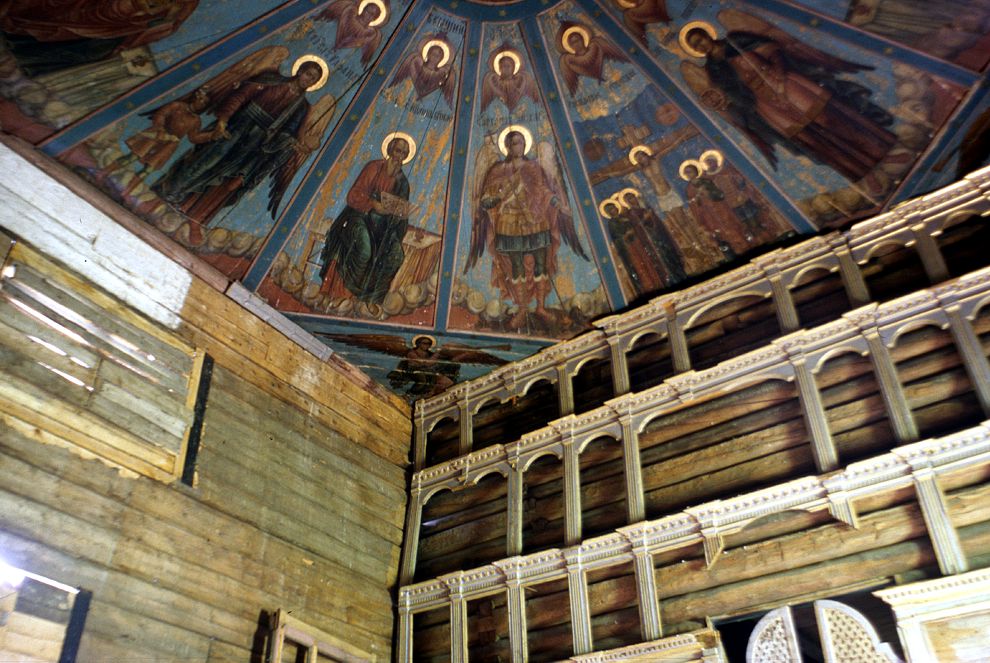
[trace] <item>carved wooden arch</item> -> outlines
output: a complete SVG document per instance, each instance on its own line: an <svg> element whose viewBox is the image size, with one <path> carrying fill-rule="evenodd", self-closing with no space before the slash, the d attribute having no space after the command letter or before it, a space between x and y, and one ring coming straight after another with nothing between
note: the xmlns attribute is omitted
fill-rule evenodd
<svg viewBox="0 0 990 663"><path fill-rule="evenodd" d="M891 349L895 347L903 335L926 327L935 327L945 331L949 326L949 322L944 312L940 308L932 311L927 312L922 316L906 321L902 324L887 330L881 331L881 338L886 346Z"/></svg>
<svg viewBox="0 0 990 663"><path fill-rule="evenodd" d="M508 394L505 398L500 397L497 393L489 393L484 396L476 403L472 407L469 411L472 416L476 415L485 407L493 403L501 404L510 399L512 395Z"/></svg>
<svg viewBox="0 0 990 663"><path fill-rule="evenodd" d="M961 303L961 309L966 318L973 322L983 311L983 309L990 305L990 292L982 297L976 298L967 302Z"/></svg>
<svg viewBox="0 0 990 663"><path fill-rule="evenodd" d="M983 218L988 209L981 210L973 208L966 207L962 209L955 209L941 214L936 217L941 223L938 233L941 233L950 228L966 221L972 218ZM983 198L984 203L990 202ZM990 208L989 204L984 206Z"/></svg>
<svg viewBox="0 0 990 663"><path fill-rule="evenodd" d="M809 274L820 271L826 272L830 274L838 272L840 268L838 257L834 255L829 256L824 256L798 269L789 280L788 288L793 288L801 285L803 278ZM825 264L830 261L832 264Z"/></svg>
<svg viewBox="0 0 990 663"><path fill-rule="evenodd" d="M590 351L573 364L570 369L566 371L568 377L573 378L577 376L586 365L592 361L605 359L609 359L607 342L603 348L596 348Z"/></svg>
<svg viewBox="0 0 990 663"><path fill-rule="evenodd" d="M854 339L833 347L829 348L816 357L811 366L811 370L813 374L819 373L824 365L829 361L845 354L856 354L865 357L869 356L869 352L865 344Z"/></svg>
<svg viewBox="0 0 990 663"><path fill-rule="evenodd" d="M876 253L881 249L887 247L893 247L897 249L912 247L916 241L911 233L910 228L903 228L895 235L879 239L873 243L860 250L862 255L856 258L856 262L861 265L865 264L874 258Z"/></svg>
<svg viewBox="0 0 990 663"><path fill-rule="evenodd" d="M535 451L520 457L519 467L521 472L527 472L535 461L544 456L552 456L563 463L563 450L556 448L560 445L553 446Z"/></svg>
<svg viewBox="0 0 990 663"><path fill-rule="evenodd" d="M689 315L683 327L684 331L690 329L694 324L703 314L724 303L737 299L741 299L745 297L751 297L765 299L772 297L772 292L769 281L765 281L762 285L765 285L765 292L748 287L742 290L725 293L708 302L700 306Z"/></svg>
<svg viewBox="0 0 990 663"><path fill-rule="evenodd" d="M786 357L781 358L785 360L779 365L766 368L756 373L744 375L723 385L717 387L718 391L724 391L723 396L728 396L740 391L769 382L782 382L789 385L794 383L795 377L793 366L786 362Z"/></svg>
<svg viewBox="0 0 990 663"><path fill-rule="evenodd" d="M519 396L526 396L532 388L541 382L545 382L550 385L555 385L557 381L556 376L551 377L550 375L539 375L531 378L518 393Z"/></svg>
<svg viewBox="0 0 990 663"><path fill-rule="evenodd" d="M630 335L625 344L624 352L629 352L633 350L638 342L647 336L654 335L658 336L661 340L667 336L667 334L665 330L659 327L655 328L651 325L647 325L642 328L637 330L634 334Z"/></svg>
<svg viewBox="0 0 990 663"><path fill-rule="evenodd" d="M423 489L421 499L421 506L425 507L428 501L441 492L445 490L452 492L454 492L455 486L448 483L443 483L425 488Z"/></svg>
<svg viewBox="0 0 990 663"><path fill-rule="evenodd" d="M433 431L437 426L446 420L450 420L451 423L456 423L459 419L459 413L455 408L453 412L449 411L445 412L434 417L428 426L424 426L424 434L427 435Z"/></svg>
<svg viewBox="0 0 990 663"><path fill-rule="evenodd" d="M590 443L600 439L609 439L613 442L621 445L622 441L621 432L617 432L605 429L607 430L598 430L588 434L579 441L575 443L575 447L579 455L584 452Z"/></svg>

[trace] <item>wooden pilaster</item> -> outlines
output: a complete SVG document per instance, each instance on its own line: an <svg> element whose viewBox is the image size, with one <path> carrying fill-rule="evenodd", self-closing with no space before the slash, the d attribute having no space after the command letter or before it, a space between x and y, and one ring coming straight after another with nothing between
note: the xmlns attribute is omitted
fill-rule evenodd
<svg viewBox="0 0 990 663"><path fill-rule="evenodd" d="M573 552L565 551L567 569L573 649L575 655L585 654L593 651L593 644L591 624L590 606L586 571L579 551Z"/></svg>
<svg viewBox="0 0 990 663"><path fill-rule="evenodd" d="M803 354L791 355L791 363L793 367L804 419L810 436L813 455L818 472L822 473L837 469L839 465L837 451L829 429L824 407L814 376Z"/></svg>
<svg viewBox="0 0 990 663"><path fill-rule="evenodd" d="M926 526L942 573L947 576L968 571L968 562L957 532L949 517L944 494L939 485L934 469L930 467L915 467L912 474L918 499Z"/></svg>
<svg viewBox="0 0 990 663"><path fill-rule="evenodd" d="M799 317L790 290L783 282L781 274L776 269L769 272L767 277L770 283L776 316L782 333L786 334L800 329Z"/></svg>
<svg viewBox="0 0 990 663"><path fill-rule="evenodd" d="M574 437L563 440L564 501L565 505L565 545L575 545L581 541L582 531L581 489L580 472L580 458Z"/></svg>
<svg viewBox="0 0 990 663"><path fill-rule="evenodd" d="M397 649L396 660L400 663L412 663L413 623L413 617L408 605L400 605L398 612L398 618Z"/></svg>
<svg viewBox="0 0 990 663"><path fill-rule="evenodd" d="M404 530L405 534L403 545L402 562L399 579L399 585L409 585L413 580L415 570L422 515L422 492L420 486L413 486L410 491Z"/></svg>
<svg viewBox="0 0 990 663"><path fill-rule="evenodd" d="M556 365L557 377L557 388L559 411L559 416L565 416L574 412L574 405L573 388L570 375L565 365Z"/></svg>
<svg viewBox="0 0 990 663"><path fill-rule="evenodd" d="M949 278L950 274L940 249L934 239L922 223L911 227L916 241L916 249L920 257L929 280L933 284L941 283Z"/></svg>
<svg viewBox="0 0 990 663"><path fill-rule="evenodd" d="M632 419L629 415L619 415L622 428L622 438L627 510L627 521L630 524L645 520L645 498L639 447L638 433Z"/></svg>
<svg viewBox="0 0 990 663"><path fill-rule="evenodd" d="M652 555L645 546L633 546L635 575L637 586L638 604L641 628L641 636L644 641L656 640L662 638L662 628L660 608L658 598L656 581Z"/></svg>
<svg viewBox="0 0 990 663"><path fill-rule="evenodd" d="M464 592L463 573L459 572L442 578L449 588L450 604L450 631L451 663L468 663L468 630L467 599Z"/></svg>
<svg viewBox="0 0 990 663"><path fill-rule="evenodd" d="M507 519L507 546L506 555L510 557L521 554L523 549L523 507L524 479L523 472L519 465L519 460L517 456L509 461L507 506L508 510Z"/></svg>
<svg viewBox="0 0 990 663"><path fill-rule="evenodd" d="M681 373L691 370L691 364L686 336L680 323L677 319L676 312L672 304L668 304L666 308L666 318L667 334L671 349L671 354L673 366L675 373Z"/></svg>
<svg viewBox="0 0 990 663"><path fill-rule="evenodd" d="M971 323L961 311L956 303L943 306L949 321L949 328L985 415L990 418L990 363L983 351L982 345Z"/></svg>
<svg viewBox="0 0 990 663"><path fill-rule="evenodd" d="M867 285L861 271L842 235L834 235L828 239L833 252L838 259L840 276L852 309L870 303L871 299Z"/></svg>
<svg viewBox="0 0 990 663"><path fill-rule="evenodd" d="M885 404L895 436L900 444L916 441L919 435L916 423L899 380L895 365L887 347L880 338L875 324L871 327L861 327L863 334L867 341L869 352L878 382L882 398Z"/></svg>
<svg viewBox="0 0 990 663"><path fill-rule="evenodd" d="M624 343L621 338L614 336L610 336L606 338L610 348L611 363L614 394L619 396L629 392L630 388L630 382L627 359L624 347Z"/></svg>
<svg viewBox="0 0 990 663"><path fill-rule="evenodd" d="M522 566L520 557L498 561L494 563L505 576L506 591L511 659L514 663L525 663L528 659L528 642L525 601L525 591L522 582Z"/></svg>
<svg viewBox="0 0 990 663"><path fill-rule="evenodd" d="M458 455L461 456L469 454L473 447L473 418L470 406L470 401L466 391L465 394L458 403L459 419L459 442Z"/></svg>

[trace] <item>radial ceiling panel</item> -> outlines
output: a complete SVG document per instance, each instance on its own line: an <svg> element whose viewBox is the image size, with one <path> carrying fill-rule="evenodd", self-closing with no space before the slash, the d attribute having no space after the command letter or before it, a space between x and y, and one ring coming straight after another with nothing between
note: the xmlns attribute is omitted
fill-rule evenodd
<svg viewBox="0 0 990 663"><path fill-rule="evenodd" d="M582 331L595 316L627 306L799 235L850 223L959 176L985 160L990 109L983 71L990 55L990 9L975 0L724 1L668 0L529 0L487 4L468 0L294 0L289 2L188 0L150 7L71 0L10 0L0 18L0 124L71 166L153 226L261 296L397 392L417 398Z"/></svg>

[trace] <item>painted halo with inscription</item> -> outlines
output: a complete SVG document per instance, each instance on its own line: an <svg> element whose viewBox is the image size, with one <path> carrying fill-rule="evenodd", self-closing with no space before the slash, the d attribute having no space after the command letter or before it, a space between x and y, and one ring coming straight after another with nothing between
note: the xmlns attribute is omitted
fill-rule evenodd
<svg viewBox="0 0 990 663"><path fill-rule="evenodd" d="M361 0L357 13L360 16L368 5L376 5L379 9L379 16L374 20L368 23L368 27L376 27L387 21L388 10L383 1L384 0Z"/></svg>
<svg viewBox="0 0 990 663"><path fill-rule="evenodd" d="M628 152L628 159L632 165L639 165L636 156L641 153L644 153L651 157L654 156L653 150L649 147L645 145L636 145Z"/></svg>
<svg viewBox="0 0 990 663"><path fill-rule="evenodd" d="M519 133L523 136L525 145L524 154L528 154L532 147L533 140L531 132L525 126L513 124L506 127L501 131L498 137L498 147L503 156L508 156L508 148L506 141L508 134L515 131Z"/></svg>
<svg viewBox="0 0 990 663"><path fill-rule="evenodd" d="M699 175L706 171L703 165L698 159L688 159L681 163L678 170L679 176L685 181L691 182L692 178L686 175L686 170L690 165L696 168Z"/></svg>
<svg viewBox="0 0 990 663"><path fill-rule="evenodd" d="M706 171L710 174L716 174L720 172L724 163L724 156L719 150L711 149L702 153L699 160L703 165ZM709 168L708 165L709 160L713 160L717 163L714 169Z"/></svg>
<svg viewBox="0 0 990 663"><path fill-rule="evenodd" d="M574 54L577 52L570 46L569 41L570 35L577 33L582 37L584 45L586 48L590 45L591 36L587 28L581 25L572 25L565 30L561 36L561 46L569 53Z"/></svg>
<svg viewBox="0 0 990 663"><path fill-rule="evenodd" d="M295 76L302 65L308 62L315 62L321 69L321 76L317 81L306 89L307 92L315 91L323 87L328 79L329 73L329 68L324 59L319 56L311 54L307 54L299 57L292 65L291 74Z"/></svg>
<svg viewBox="0 0 990 663"><path fill-rule="evenodd" d="M705 58L706 54L696 50L687 43L687 34L694 29L699 28L705 31L713 41L718 38L716 29L711 23L701 20L695 20L684 25L681 29L678 36L679 45L690 57Z"/></svg>
<svg viewBox="0 0 990 663"><path fill-rule="evenodd" d="M518 74L521 67L521 60L518 53L515 51L510 49L506 49L496 54L493 60L492 67L496 74L500 74L499 65L501 60L508 57L513 63L513 75Z"/></svg>
<svg viewBox="0 0 990 663"><path fill-rule="evenodd" d="M424 62L426 62L429 50L433 47L437 47L441 49L443 56L440 62L437 66L442 67L446 65L450 60L451 54L449 44L440 39L429 39L424 45L421 51L421 56Z"/></svg>
<svg viewBox="0 0 990 663"><path fill-rule="evenodd" d="M388 159L388 149L393 140L400 139L406 141L409 148L409 155L401 162L404 164L410 162L415 156L417 148L415 141L408 133L396 131L388 134L384 139L381 145L381 153L384 158Z"/></svg>

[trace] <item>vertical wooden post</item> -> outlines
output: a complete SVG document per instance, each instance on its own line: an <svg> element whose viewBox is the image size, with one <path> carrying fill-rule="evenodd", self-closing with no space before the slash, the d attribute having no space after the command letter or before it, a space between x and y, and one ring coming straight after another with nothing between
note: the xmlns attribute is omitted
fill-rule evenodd
<svg viewBox="0 0 990 663"><path fill-rule="evenodd" d="M882 398L885 404L897 440L901 443L917 441L919 437L918 428L898 377L895 365L888 349L881 340L877 328L863 330L867 341L870 355L877 377Z"/></svg>
<svg viewBox="0 0 990 663"><path fill-rule="evenodd" d="M441 578L449 586L450 608L450 629L451 663L468 663L468 631L467 600L464 593L463 572L458 572Z"/></svg>
<svg viewBox="0 0 990 663"><path fill-rule="evenodd" d="M398 625L398 640L397 644L398 648L397 659L398 663L412 663L413 643L412 644L413 630L413 616L407 602L409 597L400 597L400 605L398 613L399 624Z"/></svg>
<svg viewBox="0 0 990 663"><path fill-rule="evenodd" d="M818 473L828 472L839 467L838 454L829 429L824 407L814 376L803 353L798 352L791 355L790 360L793 368L803 415L810 436L812 451Z"/></svg>
<svg viewBox="0 0 990 663"><path fill-rule="evenodd" d="M685 333L677 319L676 311L674 305L668 302L665 307L665 318L668 340L670 344L672 361L675 373L682 373L691 370L691 365L687 341Z"/></svg>
<svg viewBox="0 0 990 663"><path fill-rule="evenodd" d="M914 467L912 474L918 499L929 536L932 542L941 572L947 576L968 571L968 562L957 532L950 519L945 501L945 497L939 485L934 470L929 467Z"/></svg>
<svg viewBox="0 0 990 663"><path fill-rule="evenodd" d="M399 579L400 586L408 585L413 581L417 557L423 506L422 501L422 488L418 485L413 485L410 490L405 523L405 537L403 543L402 564Z"/></svg>
<svg viewBox="0 0 990 663"><path fill-rule="evenodd" d="M508 486L507 505L508 509L507 518L507 543L506 556L510 557L522 554L523 546L523 507L524 479L519 457L516 455L509 458Z"/></svg>
<svg viewBox="0 0 990 663"><path fill-rule="evenodd" d="M662 629L661 616L652 554L643 546L634 543L633 547L635 576L637 585L638 603L641 628L641 636L644 642L662 638Z"/></svg>
<svg viewBox="0 0 990 663"><path fill-rule="evenodd" d="M853 257L844 238L841 234L836 233L827 238L833 253L838 259L840 276L852 309L868 304L871 300L868 288L861 271Z"/></svg>
<svg viewBox="0 0 990 663"><path fill-rule="evenodd" d="M428 434L425 428L425 414L422 400L416 402L415 410L414 429L414 470L422 470L425 466L426 458Z"/></svg>
<svg viewBox="0 0 990 663"><path fill-rule="evenodd" d="M927 276L932 284L937 284L950 279L949 271L940 249L924 224L913 225L911 229L916 241L915 245Z"/></svg>
<svg viewBox="0 0 990 663"><path fill-rule="evenodd" d="M799 317L790 290L783 282L782 277L777 268L773 267L766 270L767 277L770 283L776 316L782 333L786 334L800 329Z"/></svg>
<svg viewBox="0 0 990 663"><path fill-rule="evenodd" d="M581 487L580 476L580 457L573 437L570 436L563 440L564 504L565 502L565 545L572 545L580 543L582 535Z"/></svg>
<svg viewBox="0 0 990 663"><path fill-rule="evenodd" d="M458 455L463 456L468 454L472 451L473 445L473 417L471 412L469 396L466 391L458 403L459 417L459 442Z"/></svg>
<svg viewBox="0 0 990 663"><path fill-rule="evenodd" d="M630 382L627 359L624 347L624 343L622 339L616 336L608 336L607 341L610 347L611 369L614 391L614 395L617 396L628 393L630 389Z"/></svg>
<svg viewBox="0 0 990 663"><path fill-rule="evenodd" d="M593 645L587 577L580 550L564 551L567 568L569 597L573 647L573 654L578 655L589 653L593 650Z"/></svg>
<svg viewBox="0 0 990 663"><path fill-rule="evenodd" d="M566 364L556 365L557 375L557 387L559 411L561 417L574 413L574 407L573 388L571 380Z"/></svg>
<svg viewBox="0 0 990 663"><path fill-rule="evenodd" d="M508 559L494 562L506 577L508 622L511 656L512 663L525 663L528 659L528 651L525 598L524 587L522 583L522 572L519 559Z"/></svg>
<svg viewBox="0 0 990 663"><path fill-rule="evenodd" d="M949 328L981 405L985 416L990 417L990 363L983 351L982 345L973 328L972 324L961 311L957 304L943 305L949 321Z"/></svg>
<svg viewBox="0 0 990 663"><path fill-rule="evenodd" d="M645 520L645 498L642 474L638 434L632 418L628 413L620 413L619 417L621 426L626 493L627 521L630 524Z"/></svg>

